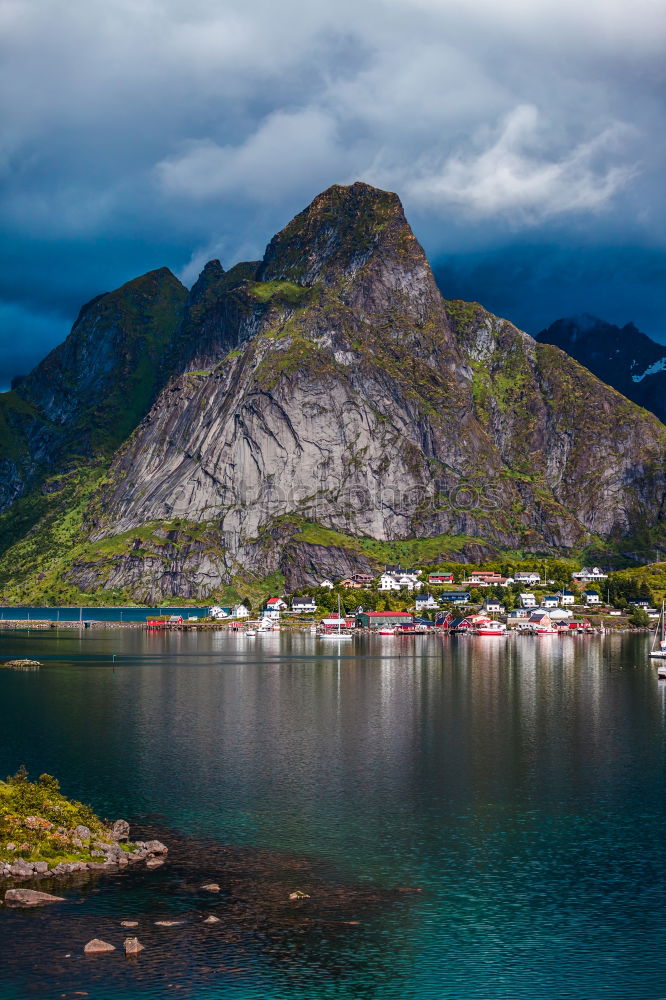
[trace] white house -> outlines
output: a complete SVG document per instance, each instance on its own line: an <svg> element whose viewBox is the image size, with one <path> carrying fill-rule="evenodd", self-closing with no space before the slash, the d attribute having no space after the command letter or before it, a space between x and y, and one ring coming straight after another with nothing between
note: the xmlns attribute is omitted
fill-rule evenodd
<svg viewBox="0 0 666 1000"><path fill-rule="evenodd" d="M209 617L216 619L223 619L229 617L230 613L229 609L226 609L219 606L212 606L209 611Z"/></svg>
<svg viewBox="0 0 666 1000"><path fill-rule="evenodd" d="M574 593L565 589L564 591L559 591L557 595L562 606L573 605L576 601L576 597Z"/></svg>
<svg viewBox="0 0 666 1000"><path fill-rule="evenodd" d="M536 608L536 599L534 593L521 593L520 598L521 608Z"/></svg>
<svg viewBox="0 0 666 1000"><path fill-rule="evenodd" d="M594 591L590 590L585 590L583 593L585 600L588 605L600 603L600 597L598 593Z"/></svg>
<svg viewBox="0 0 666 1000"><path fill-rule="evenodd" d="M327 578L319 583L318 587L325 588L331 590L335 587L332 581Z"/></svg>
<svg viewBox="0 0 666 1000"><path fill-rule="evenodd" d="M412 579L412 582L417 582L421 572L417 570L404 570L399 566L385 566L385 572L388 573L399 576L406 576Z"/></svg>
<svg viewBox="0 0 666 1000"><path fill-rule="evenodd" d="M604 572L598 567L585 567L579 571L572 574L572 579L576 580L583 583L587 583L607 579L608 574Z"/></svg>
<svg viewBox="0 0 666 1000"><path fill-rule="evenodd" d="M388 571L381 575L379 582L379 590L384 591L398 591L404 588L410 592L421 587L421 583L418 579L418 574L411 572L390 572Z"/></svg>
<svg viewBox="0 0 666 1000"><path fill-rule="evenodd" d="M559 604L559 598L555 595L547 595L542 598L541 603L541 607L545 609L557 608Z"/></svg>
<svg viewBox="0 0 666 1000"><path fill-rule="evenodd" d="M504 607L498 599L490 598L485 601L481 611L487 613L491 614L495 613L500 614L504 612Z"/></svg>
<svg viewBox="0 0 666 1000"><path fill-rule="evenodd" d="M573 613L570 609L558 608L548 611L552 621L560 621L568 619L572 617Z"/></svg>
<svg viewBox="0 0 666 1000"><path fill-rule="evenodd" d="M520 571L515 573L514 580L516 583L520 583L534 585L540 583L541 579L540 574L533 572L524 572Z"/></svg>
<svg viewBox="0 0 666 1000"><path fill-rule="evenodd" d="M417 612L426 609L439 609L439 602L431 595L420 595L415 597L415 607Z"/></svg>
<svg viewBox="0 0 666 1000"><path fill-rule="evenodd" d="M266 601L265 608L263 612L263 617L265 617L276 620L280 618L280 612L287 609L286 603L280 598L271 598Z"/></svg>
<svg viewBox="0 0 666 1000"><path fill-rule="evenodd" d="M237 605L232 608L232 616L236 618L244 618L249 616L249 610L243 603Z"/></svg>
<svg viewBox="0 0 666 1000"><path fill-rule="evenodd" d="M315 602L312 598L293 598L291 607L293 612L304 613L313 613L317 610L317 606Z"/></svg>

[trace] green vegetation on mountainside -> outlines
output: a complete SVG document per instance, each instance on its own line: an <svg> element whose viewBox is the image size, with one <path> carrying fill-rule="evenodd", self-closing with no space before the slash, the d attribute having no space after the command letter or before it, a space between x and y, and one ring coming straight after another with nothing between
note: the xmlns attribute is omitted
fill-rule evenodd
<svg viewBox="0 0 666 1000"><path fill-rule="evenodd" d="M0 564L0 594L5 603L19 605L23 603L70 604L89 603L89 597L67 583L65 572L84 547L83 523L86 510L106 471L106 465L82 466L46 481L41 491L34 491L19 500L11 509L0 516L0 550L3 554Z"/></svg>

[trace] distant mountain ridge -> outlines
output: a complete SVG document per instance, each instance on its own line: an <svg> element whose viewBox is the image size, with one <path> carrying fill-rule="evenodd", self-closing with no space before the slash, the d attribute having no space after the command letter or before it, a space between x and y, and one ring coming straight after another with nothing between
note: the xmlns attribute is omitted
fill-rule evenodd
<svg viewBox="0 0 666 1000"><path fill-rule="evenodd" d="M661 421L666 423L666 345L659 344L637 329L633 323L619 327L593 316L586 314L557 320L534 338L540 342L554 345L565 351L607 384L612 386L632 401L654 413Z"/></svg>

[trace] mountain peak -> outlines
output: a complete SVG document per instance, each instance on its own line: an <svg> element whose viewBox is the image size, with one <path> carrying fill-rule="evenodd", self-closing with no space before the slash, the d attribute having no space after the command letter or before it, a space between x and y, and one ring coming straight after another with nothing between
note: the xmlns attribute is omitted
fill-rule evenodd
<svg viewBox="0 0 666 1000"><path fill-rule="evenodd" d="M632 323L620 327L588 314L558 319L535 337L538 341L556 346L568 353L604 381L641 406L655 413L662 421L666 419L666 408L664 404L666 379L666 347L652 340Z"/></svg>
<svg viewBox="0 0 666 1000"><path fill-rule="evenodd" d="M207 262L190 291L189 300L189 304L195 304L205 297L208 290L211 286L215 286L225 274L223 267L217 258Z"/></svg>
<svg viewBox="0 0 666 1000"><path fill-rule="evenodd" d="M425 264L425 257L408 224L400 200L396 194L378 189L361 181L348 186L333 185L320 194L281 231L269 243L259 273L260 281L289 280L305 286L316 283L333 284L344 276L353 276L380 251L382 256L399 257L406 267Z"/></svg>

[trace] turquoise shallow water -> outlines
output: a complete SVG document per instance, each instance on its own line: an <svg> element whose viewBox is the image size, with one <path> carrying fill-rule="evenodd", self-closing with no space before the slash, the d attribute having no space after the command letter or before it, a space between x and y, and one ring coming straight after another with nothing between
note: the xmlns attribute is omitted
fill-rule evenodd
<svg viewBox="0 0 666 1000"><path fill-rule="evenodd" d="M46 664L39 673L0 672L0 774L25 764L33 774L57 774L65 792L90 802L104 814L215 844L262 852L262 876L291 883L305 876L324 893L339 885L386 894L369 909L359 901L306 927L237 920L227 898L217 902L228 940L196 937L192 924L210 905L188 887L188 872L174 864L156 872L123 875L70 891L66 906L27 913L0 911L0 953L3 959L2 1000L85 991L92 997L352 998L474 1000L666 998L666 692L647 661L644 637L357 638L339 651L308 635L146 634L130 630L80 633L0 633L0 659L34 655ZM154 936L140 962L128 963L118 954L84 961L80 945L90 937L110 934L124 916L161 910L190 920L186 938ZM393 889L422 889L396 898Z"/></svg>

